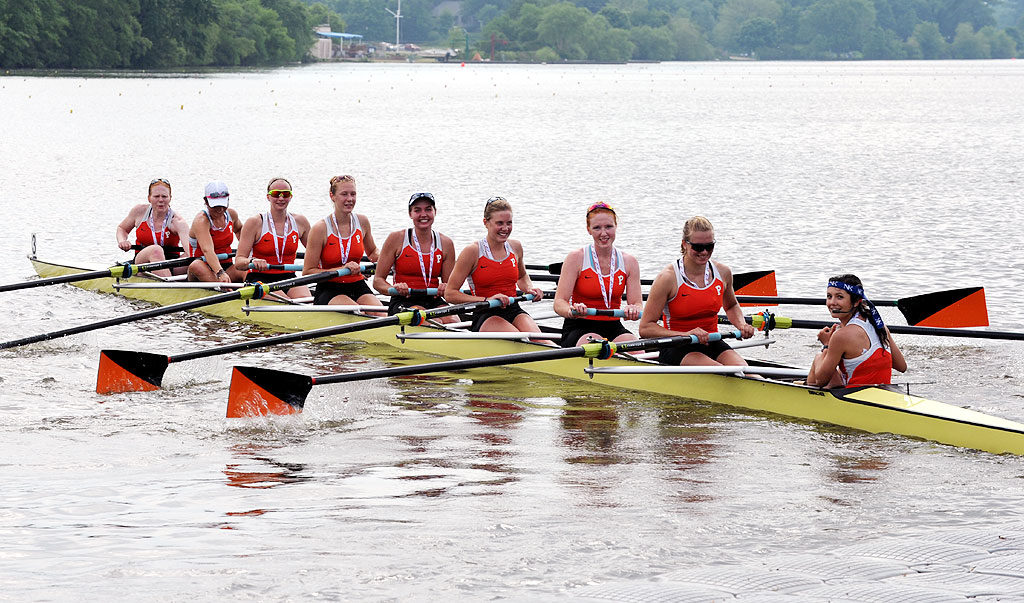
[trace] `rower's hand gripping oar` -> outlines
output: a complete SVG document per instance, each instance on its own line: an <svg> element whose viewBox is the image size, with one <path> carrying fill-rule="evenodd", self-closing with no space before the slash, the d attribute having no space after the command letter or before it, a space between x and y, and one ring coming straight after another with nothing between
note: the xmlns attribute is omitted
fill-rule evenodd
<svg viewBox="0 0 1024 603"><path fill-rule="evenodd" d="M259 299L274 291L348 275L350 271L345 268L297 277L269 284L257 283L233 291L149 310L93 323L0 343L0 349L6 349L113 326L124 324L135 321L235 300Z"/></svg>
<svg viewBox="0 0 1024 603"><path fill-rule="evenodd" d="M314 385L350 382L386 377L443 372L494 366L503 366L576 357L606 359L615 354L650 350L699 342L692 334L619 342L604 341L585 344L581 346L485 357L328 375L310 376L283 371L243 366L234 366L229 393L227 418L236 418L280 414L293 414L301 412L308 394ZM709 340L714 341L723 338L742 338L739 330L709 334Z"/></svg>
<svg viewBox="0 0 1024 603"><path fill-rule="evenodd" d="M973 338L1007 340L1024 340L1024 333L1014 332L977 330L895 325L887 324L890 333L897 334L937 336L960 338ZM756 329L769 331L773 329L797 328L804 329L819 329L835 325L836 321L822 321L802 320L776 316L770 313L761 313L746 317L747 322L751 323Z"/></svg>
<svg viewBox="0 0 1024 603"><path fill-rule="evenodd" d="M139 273L184 266L196 260L205 259L201 257L185 257L175 259L135 265L129 262L122 263L105 269L46 278L18 283L0 285L0 292L19 290L56 284L77 282L101 278L128 278ZM218 254L217 259L224 260L229 258L231 254Z"/></svg>
<svg viewBox="0 0 1024 603"><path fill-rule="evenodd" d="M121 393L135 391L152 391L160 388L163 376L169 364L247 350L367 330L394 325L407 326L417 326L428 320L458 313L497 307L501 304L498 300L483 301L423 310L409 310L390 316L306 331L285 334L170 356L159 354L121 350L101 350L98 370L96 392L102 394ZM532 299L532 294L511 300L518 301Z"/></svg>

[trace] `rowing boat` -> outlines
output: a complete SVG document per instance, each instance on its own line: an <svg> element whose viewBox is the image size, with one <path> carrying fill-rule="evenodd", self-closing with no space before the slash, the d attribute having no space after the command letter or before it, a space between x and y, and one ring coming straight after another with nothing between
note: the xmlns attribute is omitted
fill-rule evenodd
<svg viewBox="0 0 1024 603"><path fill-rule="evenodd" d="M996 453L1024 454L1024 424L908 394L896 386L874 386L824 390L784 381L731 374L682 374L664 373L636 374L631 370L658 366L653 363L615 355L612 359L598 361L569 358L517 365L516 368L541 372L555 376L588 381L605 386L730 405L752 410L842 426L874 433L892 433ZM347 338L343 335L338 338L385 344L437 356L460 358L479 358L545 349L544 345L523 341L469 339L452 346L441 339L415 337L419 333L439 333L442 329L429 325L402 328L408 336L399 339L394 329L384 328L362 331ZM245 312L240 304L226 303L202 308L203 312L233 320L242 320L284 330L305 330L367 319L353 314L301 312ZM122 289L121 295L164 305L213 294L201 289ZM41 278L88 271L87 269L46 262L30 256L33 267ZM96 279L74 283L79 287L109 293L115 293L111 279ZM145 274L132 277L125 282L153 282L157 277ZM290 302L262 299L250 303L257 305L282 305ZM625 372L585 372L591 365ZM771 363L753 363L766 366Z"/></svg>

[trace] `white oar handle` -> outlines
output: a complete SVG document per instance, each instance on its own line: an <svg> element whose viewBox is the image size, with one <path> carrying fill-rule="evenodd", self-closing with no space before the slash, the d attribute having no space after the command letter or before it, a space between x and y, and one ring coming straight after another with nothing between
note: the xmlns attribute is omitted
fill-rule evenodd
<svg viewBox="0 0 1024 603"><path fill-rule="evenodd" d="M438 288L428 288L424 289L410 289L410 294L434 296L438 295ZM393 296L396 295L400 295L399 291L393 287L388 288L388 294Z"/></svg>

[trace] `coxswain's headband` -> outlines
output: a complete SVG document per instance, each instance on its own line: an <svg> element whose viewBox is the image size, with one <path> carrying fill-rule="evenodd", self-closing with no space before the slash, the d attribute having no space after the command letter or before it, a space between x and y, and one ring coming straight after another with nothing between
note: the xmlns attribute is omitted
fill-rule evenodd
<svg viewBox="0 0 1024 603"><path fill-rule="evenodd" d="M861 298L865 303L866 309L870 312L875 328L882 331L885 327L884 323L874 304L868 300L861 285L850 284L842 281L829 280L827 287L832 287L844 290Z"/></svg>

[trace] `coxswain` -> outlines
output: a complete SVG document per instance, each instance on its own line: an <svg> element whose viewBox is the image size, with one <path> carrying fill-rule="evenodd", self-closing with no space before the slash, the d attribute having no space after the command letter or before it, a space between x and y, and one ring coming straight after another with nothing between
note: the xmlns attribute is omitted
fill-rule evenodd
<svg viewBox="0 0 1024 603"><path fill-rule="evenodd" d="M445 288L455 263L454 244L449 237L433 230L436 213L436 204L433 194L426 192L412 194L408 203L408 212L414 227L390 233L382 245L373 284L378 293L391 296L387 314L392 315L407 309L426 309L440 307L448 303L444 300ZM458 320L455 316L446 316L437 319L442 322L454 322ZM412 292L437 288L437 295ZM386 280L393 268L394 273L391 284Z"/></svg>
<svg viewBox="0 0 1024 603"><path fill-rule="evenodd" d="M244 281L248 283L260 282L269 284L296 277L294 272L280 269L269 269L270 264L281 265L294 264L300 241L305 247L310 230L309 222L303 215L288 213L288 207L294 195L290 182L283 178L274 178L267 184L267 199L270 205L270 211L248 218L245 222L240 235L234 265L238 271L249 270ZM286 289L287 296L294 299L310 297L309 287L301 285ZM255 268L248 270L251 263Z"/></svg>
<svg viewBox="0 0 1024 603"><path fill-rule="evenodd" d="M206 258L191 263L188 272L188 280L193 281L218 282L242 282L245 277L245 271L238 270L231 260L220 261L217 254L231 254L234 241L241 231L242 226L236 210L229 207L230 198L227 185L220 181L215 181L207 184L205 188L204 201L205 207L194 218L189 234L189 242L193 256Z"/></svg>
<svg viewBox="0 0 1024 603"><path fill-rule="evenodd" d="M727 265L710 260L715 246L715 234L711 222L703 216L696 216L685 222L681 246L682 256L659 273L652 285L639 325L639 336L647 338L681 335L695 335L699 343L663 348L659 353L659 363L674 365L746 365L745 360L723 340L709 341L708 335L718 331L718 311L724 309L728 321L746 338L752 337L755 331L745 320L733 288L732 272Z"/></svg>
<svg viewBox="0 0 1024 603"><path fill-rule="evenodd" d="M133 207L125 219L117 226L115 234L118 246L121 250L128 251L134 248L137 252L133 262L137 264L156 262L177 258L184 249L181 241L187 241L189 225L170 208L171 196L171 186L168 180L161 178L151 180L148 190L148 203L138 204ZM172 271L167 269L151 271L154 275L168 277L172 275ZM129 240L129 235L134 229L136 240L134 246ZM184 274L187 268L182 267L174 269L175 274Z"/></svg>
<svg viewBox="0 0 1024 603"><path fill-rule="evenodd" d="M513 215L510 203L502 197L491 197L485 204L483 222L487 232L486 237L464 248L458 256L445 292L445 299L452 304L458 304L498 299L502 305L498 307L475 312L471 328L472 331L539 332L539 327L530 315L511 299L516 296L517 288L523 292L533 294L533 302L541 301L543 292L533 284L525 269L522 243L509 238L512 231ZM469 293L462 292L461 288L468 279Z"/></svg>
<svg viewBox="0 0 1024 603"><path fill-rule="evenodd" d="M901 373L907 371L907 362L874 305L866 298L861 280L851 273L830 278L826 290L826 304L832 317L840 322L824 328L817 335L823 347L812 363L806 384L824 387L849 387L863 385L890 384L893 368Z"/></svg>
<svg viewBox="0 0 1024 603"><path fill-rule="evenodd" d="M626 329L618 317L607 315L588 316L586 311L590 308L607 311L621 309L626 320L638 320L642 311L642 295L638 262L634 256L622 252L614 247L618 218L611 204L599 201L589 206L586 213L587 229L593 240L592 244L568 254L563 262L554 301L554 311L564 318L561 342L562 347L572 347L595 340L628 341L637 337ZM620 304L625 293L626 305Z"/></svg>
<svg viewBox="0 0 1024 603"><path fill-rule="evenodd" d="M333 212L313 226L303 265L303 274L310 274L348 267L352 274L317 283L314 304L325 305L383 305L370 289L360 269L360 263L364 255L371 261L377 261L379 253L372 236L370 223L367 216L354 213L357 196L355 179L349 175L331 177L329 192L334 208Z"/></svg>

